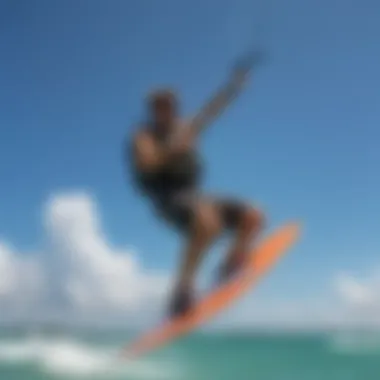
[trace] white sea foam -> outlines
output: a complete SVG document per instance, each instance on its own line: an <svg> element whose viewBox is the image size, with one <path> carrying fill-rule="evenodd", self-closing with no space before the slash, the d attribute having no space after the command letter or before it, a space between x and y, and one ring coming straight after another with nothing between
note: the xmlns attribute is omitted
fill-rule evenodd
<svg viewBox="0 0 380 380"><path fill-rule="evenodd" d="M42 371L56 375L80 377L103 378L144 379L165 379L178 378L178 373L172 362L153 361L142 360L122 363L117 361L118 348L112 347L96 346L79 340L64 338L57 339L37 337L25 338L5 340L0 340L0 363L11 365L32 364L36 366Z"/></svg>

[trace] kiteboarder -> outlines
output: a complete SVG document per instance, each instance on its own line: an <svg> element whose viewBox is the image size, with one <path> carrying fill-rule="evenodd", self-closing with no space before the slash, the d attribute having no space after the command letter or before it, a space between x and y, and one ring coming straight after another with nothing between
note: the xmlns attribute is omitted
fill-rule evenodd
<svg viewBox="0 0 380 380"><path fill-rule="evenodd" d="M147 121L139 125L130 142L125 148L128 162L132 165L135 183L142 194L146 196L156 213L176 229L185 240L179 269L169 307L169 312L172 317L190 310L194 302L194 280L203 256L223 232L231 232L232 243L219 270L218 281L225 281L241 267L252 243L262 229L263 223L263 214L250 204L239 199L204 194L200 188L203 166L197 148L199 139L202 133L242 90L248 79L253 64L241 65L234 67L227 81L194 116L187 118L180 117L180 103L179 96L173 90L164 88L153 91L148 95L146 104L148 116Z"/></svg>

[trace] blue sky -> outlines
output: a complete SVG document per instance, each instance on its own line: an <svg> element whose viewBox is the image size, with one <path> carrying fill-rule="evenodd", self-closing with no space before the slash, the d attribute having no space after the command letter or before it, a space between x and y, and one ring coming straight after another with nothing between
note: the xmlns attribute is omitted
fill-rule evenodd
<svg viewBox="0 0 380 380"><path fill-rule="evenodd" d="M352 1L335 0L331 1L272 0L268 1L224 0L181 1L165 0L61 1L23 1L0 2L0 183L0 236L22 251L38 250L44 244L45 234L40 211L49 196L60 192L84 190L96 196L105 232L114 246L135 246L146 267L172 270L179 246L175 236L152 217L143 200L136 196L124 172L121 148L123 140L143 115L143 95L153 86L170 83L182 93L184 114L193 113L226 78L229 66L237 56L256 43L267 49L271 58L266 66L258 69L244 95L205 133L202 149L207 165L205 188L248 198L262 206L267 213L270 228L296 218L304 223L303 238L262 290L266 295L306 297L323 291L332 275L341 270L364 272L378 264L379 197L380 79L378 64L380 60L379 24L380 3L374 0Z"/></svg>

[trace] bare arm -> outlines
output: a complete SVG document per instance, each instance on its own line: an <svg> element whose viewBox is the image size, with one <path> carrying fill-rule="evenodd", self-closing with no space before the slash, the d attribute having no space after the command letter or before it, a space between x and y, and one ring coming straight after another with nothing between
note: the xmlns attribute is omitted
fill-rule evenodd
<svg viewBox="0 0 380 380"><path fill-rule="evenodd" d="M174 159L179 152L188 149L188 145L190 144L190 139L185 139L173 140L173 142L165 147L158 146L152 137L148 134L144 132L140 132L135 137L133 143L133 154L136 165L143 171L154 171Z"/></svg>
<svg viewBox="0 0 380 380"><path fill-rule="evenodd" d="M253 67L261 63L263 56L261 51L254 51L241 58L235 67L230 78L227 82L201 109L190 121L190 126L193 136L196 136L221 114L241 92Z"/></svg>
<svg viewBox="0 0 380 380"><path fill-rule="evenodd" d="M233 101L240 92L240 86L239 86L233 82L229 82L221 88L201 109L193 118L190 123L190 127L196 135L199 133L224 111L229 104Z"/></svg>
<svg viewBox="0 0 380 380"><path fill-rule="evenodd" d="M190 121L190 127L193 133L197 135L220 115L241 92L252 67L253 61L248 61L246 62L242 62L233 70L231 77L211 98Z"/></svg>
<svg viewBox="0 0 380 380"><path fill-rule="evenodd" d="M217 92L200 110L197 114L185 123L185 125L178 133L176 141L180 144L193 145L198 136L205 128L209 126L214 119L220 115L236 96L240 93L241 87L237 82L231 80L221 88Z"/></svg>
<svg viewBox="0 0 380 380"><path fill-rule="evenodd" d="M169 152L163 150L159 148L152 138L147 134L143 132L136 135L133 142L133 156L136 163L137 167L143 171L154 171L164 164L168 160Z"/></svg>

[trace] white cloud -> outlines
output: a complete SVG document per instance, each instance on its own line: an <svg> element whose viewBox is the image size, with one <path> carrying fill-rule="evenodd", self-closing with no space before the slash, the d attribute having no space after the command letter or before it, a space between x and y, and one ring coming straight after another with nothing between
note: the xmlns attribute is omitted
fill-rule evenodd
<svg viewBox="0 0 380 380"><path fill-rule="evenodd" d="M337 292L340 296L342 300L346 303L351 306L360 307L366 307L375 306L379 301L376 294L376 284L371 277L365 281L359 279L349 274L341 274L336 277L335 282L335 288Z"/></svg>
<svg viewBox="0 0 380 380"><path fill-rule="evenodd" d="M11 247L3 242L0 242L0 305L8 304L15 308L24 308L39 302L44 293L45 283L44 274L40 265L36 258L27 256L21 257L14 252Z"/></svg>
<svg viewBox="0 0 380 380"><path fill-rule="evenodd" d="M147 272L136 254L131 250L115 248L107 240L103 232L95 200L86 193L77 193L53 195L47 202L43 210L43 218L46 234L46 246L36 254L19 252L8 244L0 241L0 306L2 315L23 315L28 317L39 311L41 315L63 315L66 319L71 313L82 316L99 317L105 314L119 316L123 321L130 316L141 321L143 315L151 316L163 307L171 282L167 274ZM319 299L298 300L294 297L284 300L258 300L254 294L221 318L224 325L276 325L300 327L334 324L361 323L379 323L380 307L380 277L375 274L363 279L347 274L339 274L333 279L330 294L323 296Z"/></svg>
<svg viewBox="0 0 380 380"><path fill-rule="evenodd" d="M238 307L233 308L218 319L217 327L236 327L245 328L249 327L303 329L338 328L359 328L364 327L380 329L380 275L376 272L368 274L362 278L349 273L338 273L330 281L327 294L316 294L300 298L295 294L285 299L277 298L273 299L259 298L254 293L243 301Z"/></svg>
<svg viewBox="0 0 380 380"><path fill-rule="evenodd" d="M167 292L169 281L166 275L146 272L136 256L129 250L113 248L107 241L102 230L95 202L87 193L74 193L54 196L47 203L43 214L47 235L47 245L41 255L32 256L18 253L4 244L0 245L0 306L12 310L42 302L45 311L52 306L52 300L57 299L61 300L67 309L90 313L106 310L109 312L135 312L152 305L152 301L157 300ZM49 293L43 290L49 288Z"/></svg>
<svg viewBox="0 0 380 380"><path fill-rule="evenodd" d="M78 194L53 198L47 205L45 216L45 221L48 233L52 240L52 250L58 254L61 267L61 289L67 297L76 307L101 309L105 307L118 310L129 310L138 308L146 304L148 299L165 292L167 285L167 278L158 276L153 278L145 272L132 252L114 249L108 244L102 231L95 204L86 194Z"/></svg>
<svg viewBox="0 0 380 380"><path fill-rule="evenodd" d="M346 311L346 318L349 318L354 324L361 325L376 326L380 327L380 279L377 273L371 273L362 278L349 274L340 274L336 276L334 283L334 287L337 294L342 305Z"/></svg>

